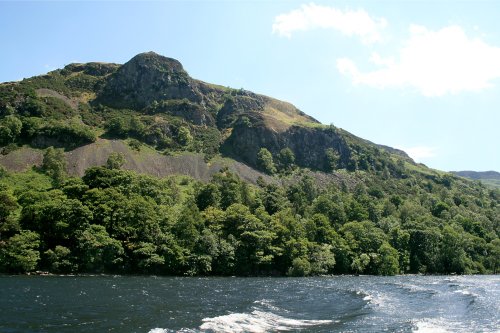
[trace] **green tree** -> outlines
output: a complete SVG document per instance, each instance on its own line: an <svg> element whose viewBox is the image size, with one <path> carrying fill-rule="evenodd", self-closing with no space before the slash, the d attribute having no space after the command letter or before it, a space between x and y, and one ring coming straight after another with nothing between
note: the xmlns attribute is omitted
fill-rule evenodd
<svg viewBox="0 0 500 333"><path fill-rule="evenodd" d="M269 230L260 220L251 214L247 214L238 227L239 239L242 241L236 250L236 259L241 270L248 274L255 274L261 271L269 271L271 265L274 257L274 249L272 243L276 236L273 232Z"/></svg>
<svg viewBox="0 0 500 333"><path fill-rule="evenodd" d="M289 171L294 168L295 159L295 155L291 149L287 147L288 148L283 148L279 153L278 155L278 159L280 167L281 170L285 171Z"/></svg>
<svg viewBox="0 0 500 333"><path fill-rule="evenodd" d="M347 219L351 221L361 221L369 219L369 215L370 215L368 211L359 201L354 198L352 198L349 203L347 207Z"/></svg>
<svg viewBox="0 0 500 333"><path fill-rule="evenodd" d="M442 236L440 244L441 269L446 273L453 273L464 274L468 269L469 260L464 249L464 241L461 233L449 226L445 226L442 232Z"/></svg>
<svg viewBox="0 0 500 333"><path fill-rule="evenodd" d="M217 185L213 183L209 183L199 187L196 196L196 203L200 211L202 211L209 207L218 207L221 199L221 194Z"/></svg>
<svg viewBox="0 0 500 333"><path fill-rule="evenodd" d="M13 227L14 222L11 218L13 214L18 208L19 206L15 197L14 197L7 191L7 187L0 184L0 241L2 238L2 234L10 231Z"/></svg>
<svg viewBox="0 0 500 333"><path fill-rule="evenodd" d="M307 208L316 197L318 192L316 184L314 180L310 175L306 174L301 178L299 182L293 183L287 188L286 193L288 199L292 205L296 213L305 216Z"/></svg>
<svg viewBox="0 0 500 333"><path fill-rule="evenodd" d="M330 273L333 269L336 263L334 254L332 251L332 245L328 244L311 244L309 251L309 261L311 264L311 274L315 275L324 274Z"/></svg>
<svg viewBox="0 0 500 333"><path fill-rule="evenodd" d="M297 258L293 259L292 264L287 273L287 275L292 276L297 276L299 277L304 276L308 276L311 272L311 265L307 258Z"/></svg>
<svg viewBox="0 0 500 333"><path fill-rule="evenodd" d="M19 108L19 112L24 116L38 117L44 114L46 110L46 107L44 103L33 97L28 97L24 101Z"/></svg>
<svg viewBox="0 0 500 333"><path fill-rule="evenodd" d="M144 242L139 242L138 244L134 244L134 248L132 252L135 261L135 265L137 270L143 273L161 273L164 267L165 263L165 258L158 254L158 248L155 244Z"/></svg>
<svg viewBox="0 0 500 333"><path fill-rule="evenodd" d="M498 238L497 238L493 240L487 245L487 251L486 264L488 268L489 268L491 273L496 274L500 271L500 239Z"/></svg>
<svg viewBox="0 0 500 333"><path fill-rule="evenodd" d="M186 126L182 126L178 128L177 139L178 143L184 146L188 146L193 140L193 138L190 132L189 128L185 127Z"/></svg>
<svg viewBox="0 0 500 333"><path fill-rule="evenodd" d="M439 245L441 241L441 233L436 228L430 228L423 230L411 230L410 233L409 247L410 251L410 271L414 273L432 273L441 271L439 261L440 257L439 252Z"/></svg>
<svg viewBox="0 0 500 333"><path fill-rule="evenodd" d="M235 250L235 257L237 270L243 274L256 274L262 271L269 270L271 264L274 257L274 248L272 243L276 236L261 220L251 213L247 206L240 204L233 204L226 210L223 222L223 230L224 234L228 239L232 236L238 241Z"/></svg>
<svg viewBox="0 0 500 333"><path fill-rule="evenodd" d="M123 165L125 162L125 158L123 154L118 152L112 152L108 157L107 161L106 162L106 167L109 169L120 169Z"/></svg>
<svg viewBox="0 0 500 333"><path fill-rule="evenodd" d="M5 243L0 245L0 266L4 272L23 273L32 271L36 269L38 261L40 260L40 254L38 250L40 244L39 235L35 232L23 230L20 233L15 235L8 239Z"/></svg>
<svg viewBox="0 0 500 333"><path fill-rule="evenodd" d="M385 241L378 250L378 264L376 270L377 274L384 275L394 275L399 273L399 256L398 251L391 246Z"/></svg>
<svg viewBox="0 0 500 333"><path fill-rule="evenodd" d="M177 238L180 245L189 250L193 250L199 237L200 237L200 233L203 227L203 220L199 212L198 208L193 200L188 200L183 206L178 218L176 222L172 228L172 232Z"/></svg>
<svg viewBox="0 0 500 333"><path fill-rule="evenodd" d="M18 138L21 133L21 131L23 124L20 119L13 115L8 115L0 121L0 145L4 145L13 142Z"/></svg>
<svg viewBox="0 0 500 333"><path fill-rule="evenodd" d="M78 242L77 246L78 252L78 257L80 261L82 270L89 272L97 272L114 271L118 269L123 260L124 251L120 242L110 237L104 226L98 225L91 225L77 236Z"/></svg>
<svg viewBox="0 0 500 333"><path fill-rule="evenodd" d="M113 136L121 137L125 137L127 136L129 131L129 127L125 121L126 120L122 117L112 117L105 125L105 127L108 133Z"/></svg>
<svg viewBox="0 0 500 333"><path fill-rule="evenodd" d="M240 180L237 175L233 174L226 167L212 177L212 183L217 185L221 196L220 203L220 208L225 209L235 203L242 203L241 191L241 187Z"/></svg>
<svg viewBox="0 0 500 333"><path fill-rule="evenodd" d="M13 115L7 115L2 121L2 125L10 129L11 132L14 137L18 137L21 133L22 128L23 124L21 120L15 116Z"/></svg>
<svg viewBox="0 0 500 333"><path fill-rule="evenodd" d="M327 217L330 222L333 226L339 227L345 223L347 219L344 207L343 202L337 198L325 194L317 197L313 202L311 207L313 213L321 214Z"/></svg>
<svg viewBox="0 0 500 333"><path fill-rule="evenodd" d="M313 214L312 218L308 219L305 226L308 237L309 240L318 243L331 244L335 241L338 236L328 220L327 217L322 214Z"/></svg>
<svg viewBox="0 0 500 333"><path fill-rule="evenodd" d="M264 172L269 174L273 174L276 172L276 168L274 164L273 157L269 150L265 148L261 148L258 153L257 156L257 164L258 168Z"/></svg>
<svg viewBox="0 0 500 333"><path fill-rule="evenodd" d="M399 225L390 229L389 233L390 239L390 245L395 248L398 252L399 262L399 268L400 272L404 273L408 271L410 267L409 268L410 260L410 254L409 247L410 235L408 231L400 229Z"/></svg>
<svg viewBox="0 0 500 333"><path fill-rule="evenodd" d="M73 199L67 199L60 190L53 190L48 192L28 192L20 198L20 202L23 207L20 222L23 228L35 231L40 234L42 250L52 249L57 245L71 246L77 232L87 227L92 218L92 214L87 206L84 206L79 200Z"/></svg>
<svg viewBox="0 0 500 333"><path fill-rule="evenodd" d="M364 272L367 268L370 263L371 259L369 255L365 253L361 253L358 257L357 255L352 262L351 267L353 271L360 274Z"/></svg>
<svg viewBox="0 0 500 333"><path fill-rule="evenodd" d="M0 146L3 146L8 144L14 141L14 137L12 134L12 133L9 128L0 125Z"/></svg>
<svg viewBox="0 0 500 333"><path fill-rule="evenodd" d="M77 266L73 262L73 258L72 258L70 249L63 246L58 245L53 249L47 250L44 254L48 263L48 267L51 272L62 273L67 273L72 272L77 270Z"/></svg>
<svg viewBox="0 0 500 333"><path fill-rule="evenodd" d="M130 131L132 135L138 137L138 138L142 138L144 136L146 129L145 125L144 124L139 117L132 117L130 121Z"/></svg>
<svg viewBox="0 0 500 333"><path fill-rule="evenodd" d="M280 210L287 208L289 205L289 203L284 192L283 188L274 184L268 184L265 189L261 194L261 200L267 212L272 215Z"/></svg>
<svg viewBox="0 0 500 333"><path fill-rule="evenodd" d="M293 214L291 209L284 209L272 215L270 225L274 234L276 235L273 245L276 253L275 268L284 273L286 273L295 258L308 258L309 252L309 245L310 243L307 238L308 234L305 225L306 223L300 217Z"/></svg>
<svg viewBox="0 0 500 333"><path fill-rule="evenodd" d="M438 202L433 206L431 211L434 216L439 217L440 217L442 213L449 210L449 205L444 202L440 202L442 201Z"/></svg>
<svg viewBox="0 0 500 333"><path fill-rule="evenodd" d="M332 148L328 148L325 152L325 159L326 159L325 163L325 167L326 171L332 171L338 168L340 157L338 153Z"/></svg>
<svg viewBox="0 0 500 333"><path fill-rule="evenodd" d="M48 176L52 178L55 185L57 186L61 185L66 175L66 162L63 150L61 149L56 149L52 147L46 148L43 158L42 169Z"/></svg>
<svg viewBox="0 0 500 333"><path fill-rule="evenodd" d="M358 273L367 273L376 274L376 267L378 256L378 251L382 244L387 241L387 237L384 232L380 229L371 221L365 221L361 222L350 222L345 224L340 230L355 256L352 266Z"/></svg>

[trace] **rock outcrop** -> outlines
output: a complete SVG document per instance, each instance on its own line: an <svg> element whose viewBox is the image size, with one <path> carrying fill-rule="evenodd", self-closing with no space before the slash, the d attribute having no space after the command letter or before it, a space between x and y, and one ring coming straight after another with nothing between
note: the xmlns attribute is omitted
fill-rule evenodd
<svg viewBox="0 0 500 333"><path fill-rule="evenodd" d="M136 56L122 66L114 73L110 77L96 101L105 105L116 108L125 108L139 110L151 105L155 101L159 101L171 99L186 99L190 101L198 103L202 101L202 95L198 90L196 84L189 76L179 61L159 55L153 52L147 52Z"/></svg>
<svg viewBox="0 0 500 333"><path fill-rule="evenodd" d="M231 135L224 144L223 150L232 156L240 159L251 165L256 165L256 159L260 148L266 148L275 156L284 148L290 148L295 155L295 162L298 166L321 170L326 168L326 151L330 148L334 149L340 155L340 164L345 166L348 162L350 154L349 148L345 140L334 131L329 128L295 126L291 126L285 131L281 132L275 131L265 126L247 126L245 123L234 127Z"/></svg>

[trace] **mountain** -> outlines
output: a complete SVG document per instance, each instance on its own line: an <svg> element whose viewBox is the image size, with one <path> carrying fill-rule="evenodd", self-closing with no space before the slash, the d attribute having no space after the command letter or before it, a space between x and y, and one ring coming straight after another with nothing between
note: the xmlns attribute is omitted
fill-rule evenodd
<svg viewBox="0 0 500 333"><path fill-rule="evenodd" d="M452 174L463 177L480 181L486 185L495 188L500 189L500 173L495 171L486 171L482 172L472 171L451 171Z"/></svg>
<svg viewBox="0 0 500 333"><path fill-rule="evenodd" d="M43 75L0 85L0 272L19 273L41 270L60 273L94 272L192 275L276 275L433 273L496 273L500 264L500 192L469 180L416 163L403 151L370 142L332 125L324 125L287 102L245 90L225 87L192 78L177 60L149 52L137 55L123 65L99 62L72 64Z"/></svg>
<svg viewBox="0 0 500 333"><path fill-rule="evenodd" d="M189 128L197 145L194 150L211 156L219 151L256 168L258 151L263 147L268 149L274 157L284 148L290 148L295 155L295 163L299 166L328 172L330 166L325 152L332 148L336 155L335 168L347 168L353 170L357 168L381 170L388 167L393 173L397 168L388 156L399 155L412 162L403 152L360 139L345 131L331 126L325 126L288 103L244 90L236 90L202 82L191 78L178 61L149 52L136 56L123 65L100 63L72 64L48 74L14 83L2 84L0 110L2 117L14 112L29 119L29 126L37 127L24 130L21 141L39 149L52 146L70 149L97 141L91 128L107 126L107 137L133 136L143 142L160 150L167 148L179 149L182 144L175 139L181 122ZM11 138L7 135L2 142L7 143ZM35 118L42 116L44 121Z"/></svg>

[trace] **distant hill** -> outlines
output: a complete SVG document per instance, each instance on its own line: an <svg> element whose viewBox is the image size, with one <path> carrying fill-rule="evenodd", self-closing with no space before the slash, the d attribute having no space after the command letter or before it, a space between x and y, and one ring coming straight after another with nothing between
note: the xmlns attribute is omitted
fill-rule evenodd
<svg viewBox="0 0 500 333"><path fill-rule="evenodd" d="M486 171L482 172L474 171L452 171L450 172L454 174L462 177L479 180L486 179L491 179L500 180L500 173L495 171Z"/></svg>
<svg viewBox="0 0 500 333"><path fill-rule="evenodd" d="M486 171L482 172L472 171L452 171L451 173L455 174L455 175L471 179L478 180L479 180L486 185L491 187L500 189L500 173L495 171Z"/></svg>

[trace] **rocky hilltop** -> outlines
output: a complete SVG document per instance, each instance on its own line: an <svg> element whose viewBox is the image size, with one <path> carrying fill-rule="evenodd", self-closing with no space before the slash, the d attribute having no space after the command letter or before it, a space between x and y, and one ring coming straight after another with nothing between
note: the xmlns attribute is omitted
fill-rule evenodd
<svg viewBox="0 0 500 333"><path fill-rule="evenodd" d="M220 153L259 169L258 155L262 148L268 149L276 163L283 149L290 149L294 157L294 165L320 171L330 172L335 169L387 171L395 174L399 172L393 156L412 162L404 153L389 147L376 145L335 127L323 125L289 103L241 89L237 90L203 82L190 77L179 61L152 52L137 55L123 65L102 63L70 64L62 69L15 83L5 83L0 86L0 115L17 114L26 118L27 122L16 138L5 138L2 143L19 142L37 148L52 146L71 149L94 142L104 129L104 138L126 139L131 137L160 151L191 151L205 154L208 159Z"/></svg>

